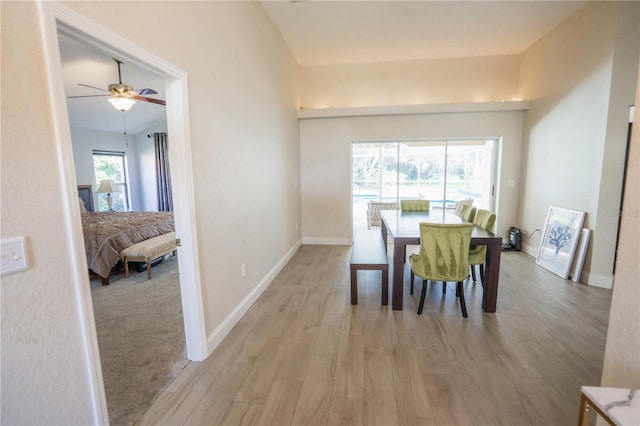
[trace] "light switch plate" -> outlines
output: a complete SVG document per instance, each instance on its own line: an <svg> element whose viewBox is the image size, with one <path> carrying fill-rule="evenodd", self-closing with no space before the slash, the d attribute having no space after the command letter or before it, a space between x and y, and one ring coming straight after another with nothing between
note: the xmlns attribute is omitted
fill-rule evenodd
<svg viewBox="0 0 640 426"><path fill-rule="evenodd" d="M28 268L28 261L26 251L25 238L23 237L11 238L13 239L2 240L0 243L1 248L0 267L0 276L3 276L27 270Z"/></svg>

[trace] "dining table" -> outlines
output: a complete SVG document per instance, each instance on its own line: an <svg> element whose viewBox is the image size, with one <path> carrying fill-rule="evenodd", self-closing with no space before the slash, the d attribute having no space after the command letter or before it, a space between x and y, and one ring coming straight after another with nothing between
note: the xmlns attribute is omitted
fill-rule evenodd
<svg viewBox="0 0 640 426"><path fill-rule="evenodd" d="M423 212L404 212L400 210L381 210L381 232L385 248L388 248L388 238L392 239L393 251L392 303L393 310L403 310L403 298L405 255L407 245L420 245L420 223L455 224L464 223L463 219L456 215L442 209ZM502 237L484 229L474 224L471 237L471 245L487 245L486 259L482 281L483 290L482 297L482 307L484 312L491 313L496 313L501 253L502 249Z"/></svg>

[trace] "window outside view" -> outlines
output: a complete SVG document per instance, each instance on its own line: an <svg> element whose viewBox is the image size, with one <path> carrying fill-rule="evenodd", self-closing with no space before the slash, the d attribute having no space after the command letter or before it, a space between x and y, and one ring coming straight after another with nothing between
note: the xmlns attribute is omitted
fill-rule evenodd
<svg viewBox="0 0 640 426"><path fill-rule="evenodd" d="M400 199L430 199L430 209L442 209L453 210L457 201L472 199L475 207L491 209L491 187L494 140L449 140L443 141L352 143L352 171L353 223L354 231L368 228L367 211L369 201L379 201L398 204Z"/></svg>
<svg viewBox="0 0 640 426"><path fill-rule="evenodd" d="M125 155L121 152L94 151L93 156L94 171L96 180L96 188L98 188L102 180L113 180L118 188L118 192L111 193L112 203L112 209L116 211L127 211L128 207L127 182L125 164ZM97 193L98 206L97 211L108 211L107 193Z"/></svg>

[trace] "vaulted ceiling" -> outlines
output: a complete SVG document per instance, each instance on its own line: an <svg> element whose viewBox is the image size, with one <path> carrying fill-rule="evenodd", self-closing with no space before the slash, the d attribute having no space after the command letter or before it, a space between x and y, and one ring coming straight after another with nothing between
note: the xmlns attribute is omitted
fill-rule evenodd
<svg viewBox="0 0 640 426"><path fill-rule="evenodd" d="M261 5L279 31L299 64L303 66L477 56L519 54L585 4L585 1L359 1L291 0L287 1L261 1ZM118 81L117 65L108 53L98 51L80 41L61 35L61 54L66 96L104 94L100 89ZM68 108L71 125L115 132L137 133L165 119L165 107L138 101L130 111L123 113L116 110L102 97L68 99ZM164 80L130 62L122 65L122 80L136 89L151 88L159 93L153 96L164 100ZM81 86L77 83L93 86L97 89Z"/></svg>
<svg viewBox="0 0 640 426"><path fill-rule="evenodd" d="M584 1L340 1L261 1L262 6L275 24L300 65L321 65L347 63L358 63L514 54L519 54L584 5Z"/></svg>

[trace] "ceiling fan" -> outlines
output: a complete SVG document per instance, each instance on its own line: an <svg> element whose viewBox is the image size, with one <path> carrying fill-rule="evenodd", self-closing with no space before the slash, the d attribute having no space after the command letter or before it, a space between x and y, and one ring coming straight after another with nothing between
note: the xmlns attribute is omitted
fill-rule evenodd
<svg viewBox="0 0 640 426"><path fill-rule="evenodd" d="M142 101L162 105L166 105L166 101L159 99L151 98L141 95L149 95L158 94L154 89L147 88L136 90L132 86L122 83L121 70L121 65L123 62L115 58L111 58L117 63L119 83L108 84L108 90L85 84L78 83L78 85L95 89L106 92L108 94L91 95L69 96L69 98L79 98L94 97L109 96L108 101L117 109L121 111L127 111L138 101Z"/></svg>

